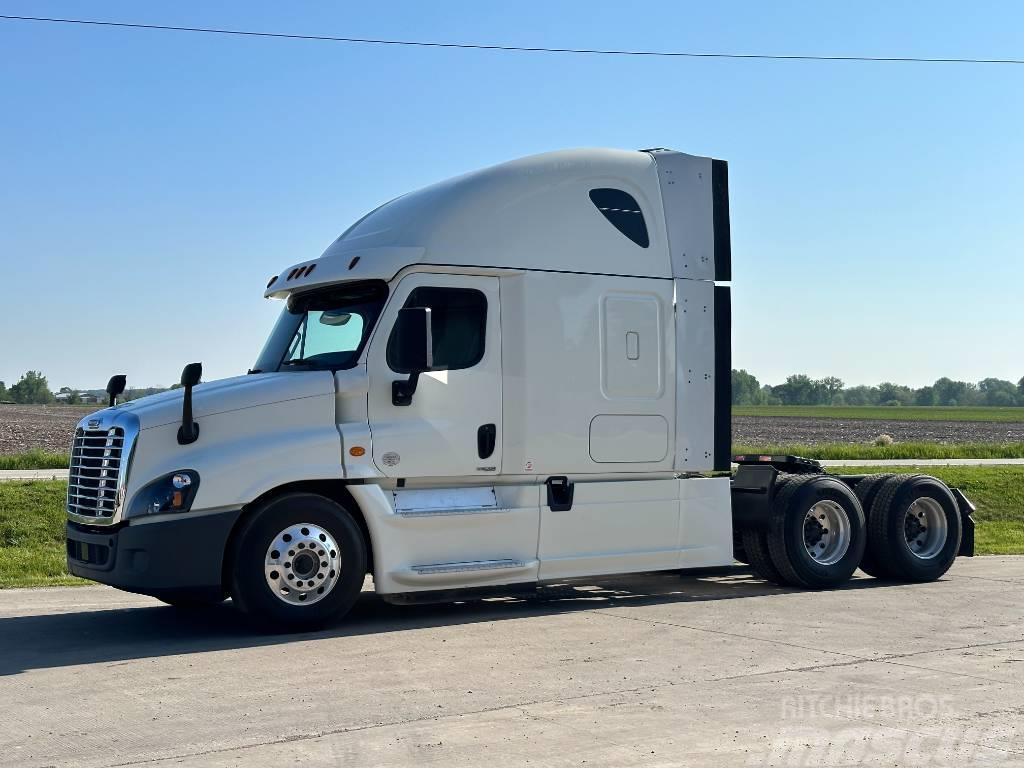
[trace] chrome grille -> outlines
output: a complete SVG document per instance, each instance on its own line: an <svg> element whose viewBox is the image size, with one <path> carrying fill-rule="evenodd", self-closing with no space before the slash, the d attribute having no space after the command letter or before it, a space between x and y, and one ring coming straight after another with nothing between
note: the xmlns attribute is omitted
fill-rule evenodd
<svg viewBox="0 0 1024 768"><path fill-rule="evenodd" d="M111 519L116 512L125 444L125 431L121 426L108 429L89 430L78 427L75 433L71 454L67 506L68 513L75 516L99 519Z"/></svg>

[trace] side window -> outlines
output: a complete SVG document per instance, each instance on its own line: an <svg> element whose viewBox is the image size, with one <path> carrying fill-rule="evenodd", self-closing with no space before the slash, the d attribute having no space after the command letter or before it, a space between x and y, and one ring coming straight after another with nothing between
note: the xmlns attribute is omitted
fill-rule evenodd
<svg viewBox="0 0 1024 768"><path fill-rule="evenodd" d="M469 368L479 363L483 357L485 345L487 310L487 300L483 293L475 289L436 287L420 287L412 290L403 308L422 307L431 308L432 323L433 357L435 367L439 369L454 370ZM393 363L394 332L388 340L387 357L389 367L396 372L405 372Z"/></svg>

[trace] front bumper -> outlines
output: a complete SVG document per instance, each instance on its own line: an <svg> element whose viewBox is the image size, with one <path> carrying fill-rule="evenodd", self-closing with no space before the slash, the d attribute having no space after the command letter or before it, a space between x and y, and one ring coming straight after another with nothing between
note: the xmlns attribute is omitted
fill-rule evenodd
<svg viewBox="0 0 1024 768"><path fill-rule="evenodd" d="M241 511L234 510L191 517L125 525L107 530L79 525L71 521L66 524L68 570L74 575L129 591L159 597L163 596L193 594L197 597L216 597L224 594L223 569L228 539Z"/></svg>

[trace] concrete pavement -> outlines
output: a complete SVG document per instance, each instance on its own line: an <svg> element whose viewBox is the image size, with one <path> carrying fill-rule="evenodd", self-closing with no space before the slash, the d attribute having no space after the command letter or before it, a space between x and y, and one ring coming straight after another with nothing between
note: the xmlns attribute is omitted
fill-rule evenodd
<svg viewBox="0 0 1024 768"><path fill-rule="evenodd" d="M230 604L190 614L104 587L0 591L0 766L354 766L540 766L1024 765L1024 557L961 558L941 583L893 586L862 577L840 591L812 593L769 586L740 569L704 576L652 575L606 578L557 589L531 601L504 599L436 606L392 607L367 592L349 619L325 631L293 636L256 635L239 624Z"/></svg>
<svg viewBox="0 0 1024 768"><path fill-rule="evenodd" d="M0 481L17 480L47 480L56 479L67 480L69 475L69 469L25 469L23 470L0 470Z"/></svg>

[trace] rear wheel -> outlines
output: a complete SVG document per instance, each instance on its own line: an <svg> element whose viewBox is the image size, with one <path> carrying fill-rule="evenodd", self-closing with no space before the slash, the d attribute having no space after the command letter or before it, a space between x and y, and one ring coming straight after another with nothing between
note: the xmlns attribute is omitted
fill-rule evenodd
<svg viewBox="0 0 1024 768"><path fill-rule="evenodd" d="M360 529L348 512L331 500L314 494L294 493L272 499L256 511L238 534L233 552L231 596L244 614L266 628L282 631L312 628L347 612L359 596L366 572L366 544Z"/></svg>
<svg viewBox="0 0 1024 768"><path fill-rule="evenodd" d="M950 568L959 550L962 528L958 506L948 487L936 478L925 475L903 475L892 477L883 484L872 506L868 529L869 546L877 563L883 563L887 575L893 579L918 582L938 579Z"/></svg>
<svg viewBox="0 0 1024 768"><path fill-rule="evenodd" d="M871 511L873 503L884 483L895 475L888 473L882 473L864 478L854 487L854 491L863 509L868 525L870 526ZM874 553L869 539L859 566L862 571L868 575L878 578L885 578L891 576L884 561L879 562Z"/></svg>
<svg viewBox="0 0 1024 768"><path fill-rule="evenodd" d="M743 546L751 567L756 575L769 582L781 585L785 584L785 580L773 563L770 556L765 532L761 530L746 530L742 532Z"/></svg>
<svg viewBox="0 0 1024 768"><path fill-rule="evenodd" d="M864 552L866 536L864 513L858 500L849 487L837 478L822 474L798 476L789 481L774 501L767 539L771 560L787 584L809 588L826 588L836 586L848 580L859 565Z"/></svg>
<svg viewBox="0 0 1024 768"><path fill-rule="evenodd" d="M749 564L757 576L769 582L783 586L787 582L772 561L768 546L766 530L761 529L746 529L740 532L743 550ZM779 474L775 480L774 489L776 497L785 486L794 476L790 474Z"/></svg>

